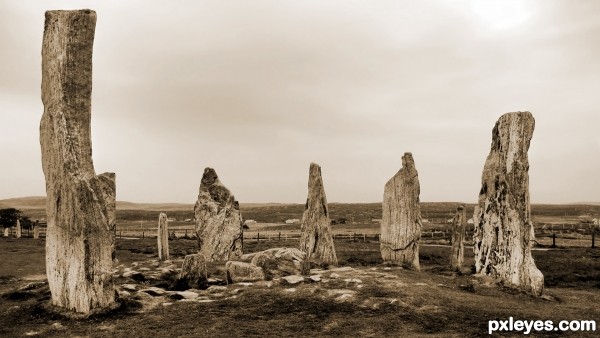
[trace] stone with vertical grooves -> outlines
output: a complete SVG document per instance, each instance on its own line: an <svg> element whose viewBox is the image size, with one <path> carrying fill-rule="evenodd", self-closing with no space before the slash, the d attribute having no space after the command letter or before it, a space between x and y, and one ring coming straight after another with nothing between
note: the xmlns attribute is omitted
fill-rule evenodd
<svg viewBox="0 0 600 338"><path fill-rule="evenodd" d="M383 198L380 248L383 260L396 263L410 269L420 270L419 259L419 243L421 235L421 219L419 199L420 189L417 170L411 153L405 153L402 158L402 167L385 185Z"/></svg>
<svg viewBox="0 0 600 338"><path fill-rule="evenodd" d="M168 239L169 241L168 222L167 215L164 213L160 213L159 217L157 233L157 238L158 256L159 260L163 261L169 259L169 244Z"/></svg>
<svg viewBox="0 0 600 338"><path fill-rule="evenodd" d="M239 204L231 193L220 181L214 169L207 167L204 171L200 186L198 199L195 205L194 210L198 240L199 252L204 256L207 261L223 261L234 260L242 256L243 237L242 234L243 229L241 213L239 208Z"/></svg>
<svg viewBox="0 0 600 338"><path fill-rule="evenodd" d="M42 99L44 110L40 125L40 139L43 169L46 181L47 202L46 269L53 305L88 314L92 309L109 307L115 303L115 290L111 277L114 241L111 231L111 199L105 192L111 190L114 197L114 186L107 185L106 180L95 174L92 158L91 131L92 54L96 19L96 12L89 10L46 11L42 52Z"/></svg>
<svg viewBox="0 0 600 338"><path fill-rule="evenodd" d="M462 268L464 260L464 242L466 227L466 209L463 205L459 205L457 209L456 213L453 219L452 230L452 235L451 260L451 270L459 270Z"/></svg>
<svg viewBox="0 0 600 338"><path fill-rule="evenodd" d="M299 249L306 254L306 259L313 262L337 265L337 260L334 243L331 233L330 226L331 222L329 217L327 201L323 184L321 172L321 167L317 164L311 162L309 170L308 191L307 200L301 222L301 236Z"/></svg>
<svg viewBox="0 0 600 338"><path fill-rule="evenodd" d="M530 215L529 179L528 172L529 168L528 151L533 133L535 122L531 112L515 112L502 115L493 129L491 149L484 166L482 176L482 187L479 194L478 204L475 209L473 218L475 226L474 241L475 267L477 274L490 276L501 281L505 284L520 288L530 292L537 297L543 293L544 277L535 264L531 254L531 247L535 239L533 226Z"/></svg>
<svg viewBox="0 0 600 338"><path fill-rule="evenodd" d="M111 246L111 255L113 262L117 263L115 241L116 237L116 177L115 173L106 172L101 174L97 176L101 184L100 185L103 196L106 204L109 223L109 228L112 235L111 236L112 243Z"/></svg>

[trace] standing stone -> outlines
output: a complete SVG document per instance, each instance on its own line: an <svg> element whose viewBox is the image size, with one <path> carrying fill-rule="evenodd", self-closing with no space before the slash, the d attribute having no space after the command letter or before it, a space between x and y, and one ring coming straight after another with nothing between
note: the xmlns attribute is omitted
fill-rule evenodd
<svg viewBox="0 0 600 338"><path fill-rule="evenodd" d="M337 265L337 259L333 239L331 233L330 226L331 222L329 216L328 207L321 174L321 167L317 164L311 162L309 171L308 190L308 196L301 222L301 229L300 250L306 254L306 260L333 265Z"/></svg>
<svg viewBox="0 0 600 338"><path fill-rule="evenodd" d="M20 220L17 219L16 222L16 229L15 238L21 238L22 236L22 226L21 228Z"/></svg>
<svg viewBox="0 0 600 338"><path fill-rule="evenodd" d="M3 236L5 237L9 237L10 233L10 228L6 227L5 226Z"/></svg>
<svg viewBox="0 0 600 338"><path fill-rule="evenodd" d="M420 270L419 259L419 242L421 235L421 218L419 201L420 187L416 167L411 153L405 153L402 158L402 168L385 185L383 201L383 214L381 224L381 233L380 248L383 260L397 263L409 269Z"/></svg>
<svg viewBox="0 0 600 338"><path fill-rule="evenodd" d="M201 254L193 254L185 256L179 278L180 279L179 283L185 287L190 288L194 288L198 289L205 288L207 284L208 273L206 261L205 257Z"/></svg>
<svg viewBox="0 0 600 338"><path fill-rule="evenodd" d="M159 218L157 233L157 238L158 254L159 260L163 261L169 259L169 244L168 221L166 213L160 213Z"/></svg>
<svg viewBox="0 0 600 338"><path fill-rule="evenodd" d="M475 233L474 238L475 270L477 274L488 275L500 280L504 283L524 289L537 296L542 295L544 277L536 266L531 254L531 246L535 239L530 214L528 150L533 133L535 121L530 112L505 113L497 122L492 132L491 150L484 165L482 177L482 187L479 194L479 200L474 212Z"/></svg>
<svg viewBox="0 0 600 338"><path fill-rule="evenodd" d="M86 313L95 308L107 308L115 302L115 290L111 278L114 241L111 231L111 198L105 192L112 191L109 195L114 196L114 186L107 185L106 180L96 175L92 161L91 130L92 53L96 18L96 12L89 10L46 11L42 55L42 98L44 110L40 126L40 140L42 155L42 165L46 180L47 201L46 270L53 304L62 307L79 312Z"/></svg>
<svg viewBox="0 0 600 338"><path fill-rule="evenodd" d="M456 215L454 216L452 228L452 238L451 261L451 269L459 271L462 267L464 260L464 240L466 228L466 208L462 205L457 207Z"/></svg>
<svg viewBox="0 0 600 338"><path fill-rule="evenodd" d="M116 236L116 177L115 173L106 172L99 175L98 174L98 178L101 182L101 188L106 204L109 222L109 227L111 234L111 256L115 264L119 261L116 258L116 248L115 244Z"/></svg>
<svg viewBox="0 0 600 338"><path fill-rule="evenodd" d="M194 209L199 248L199 252L205 257L207 261L226 261L236 259L242 256L243 237L242 233L243 229L241 213L239 209L239 204L229 190L220 182L214 169L210 168L206 168L203 175L200 186L198 199L195 205Z"/></svg>
<svg viewBox="0 0 600 338"><path fill-rule="evenodd" d="M35 239L39 239L39 235L40 231L39 221L37 221L34 223L33 230L33 238Z"/></svg>

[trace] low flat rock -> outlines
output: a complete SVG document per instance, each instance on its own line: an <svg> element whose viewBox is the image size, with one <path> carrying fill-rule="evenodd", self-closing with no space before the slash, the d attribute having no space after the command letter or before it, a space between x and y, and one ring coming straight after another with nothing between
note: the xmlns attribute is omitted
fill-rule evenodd
<svg viewBox="0 0 600 338"><path fill-rule="evenodd" d="M122 284L121 287L122 289L130 291L136 291L138 286L137 284Z"/></svg>
<svg viewBox="0 0 600 338"><path fill-rule="evenodd" d="M177 292L176 294L186 299L195 299L195 298L199 297L199 294L195 292L191 291L179 291L181 292Z"/></svg>
<svg viewBox="0 0 600 338"><path fill-rule="evenodd" d="M166 294L166 290L156 287L149 287L151 288L142 289L137 292L139 292L148 294L152 296L162 296Z"/></svg>
<svg viewBox="0 0 600 338"><path fill-rule="evenodd" d="M261 267L265 273L267 279L291 275L299 275L303 274L303 269L305 261L305 253L296 248L274 248L256 253L252 256L251 264Z"/></svg>
<svg viewBox="0 0 600 338"><path fill-rule="evenodd" d="M247 282L253 282L265 280L265 275L262 268L249 263L237 261L228 261L225 266L228 280L234 283Z"/></svg>
<svg viewBox="0 0 600 338"><path fill-rule="evenodd" d="M281 278L281 280L286 282L288 284L296 284L300 283L304 281L304 277L299 275L289 275L291 276L286 276Z"/></svg>

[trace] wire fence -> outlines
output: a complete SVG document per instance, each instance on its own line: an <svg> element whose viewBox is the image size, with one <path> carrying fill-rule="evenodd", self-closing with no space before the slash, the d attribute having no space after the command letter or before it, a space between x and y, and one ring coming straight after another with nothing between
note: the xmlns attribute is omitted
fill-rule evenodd
<svg viewBox="0 0 600 338"><path fill-rule="evenodd" d="M596 247L596 235L600 233L600 226L592 224L535 224L536 241L538 245L550 247L568 246L575 247ZM301 234L299 230L288 230L280 231L276 230L254 231L245 230L243 234L243 240L247 242L300 240ZM157 227L151 227L140 229L135 229L131 227L115 228L114 234L117 239L141 239L157 237ZM433 226L428 229L422 229L421 240L425 242L451 242L452 232L449 226L442 225L438 227ZM345 240L357 242L380 241L380 232L354 232L348 231L344 233L332 233L333 239L337 241ZM192 226L181 226L170 229L170 239L197 239L193 224ZM3 228L2 236L15 238L17 233L16 228ZM467 227L465 237L467 242L472 242L475 227L471 225ZM24 228L21 232L21 237L28 238L34 237L35 232L33 228ZM39 227L37 231L40 238L46 238L46 227Z"/></svg>

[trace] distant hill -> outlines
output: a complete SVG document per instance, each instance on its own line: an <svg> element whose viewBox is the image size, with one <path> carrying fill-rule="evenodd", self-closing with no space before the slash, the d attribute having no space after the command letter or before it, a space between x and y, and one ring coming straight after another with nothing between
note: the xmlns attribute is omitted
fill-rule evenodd
<svg viewBox="0 0 600 338"><path fill-rule="evenodd" d="M174 203L139 203L124 201L117 201L117 210L134 210L157 211L193 211L194 204ZM41 209L45 209L46 205L46 196L32 196L30 197L13 198L0 200L0 209L7 208L14 208L22 210ZM284 203L241 203L241 208L271 207L284 206L289 205Z"/></svg>
<svg viewBox="0 0 600 338"><path fill-rule="evenodd" d="M31 197L12 198L8 199L0 200L0 208L4 209L5 208L14 208L22 210L35 209L39 209L44 208L45 210L46 204L46 196L33 196Z"/></svg>

